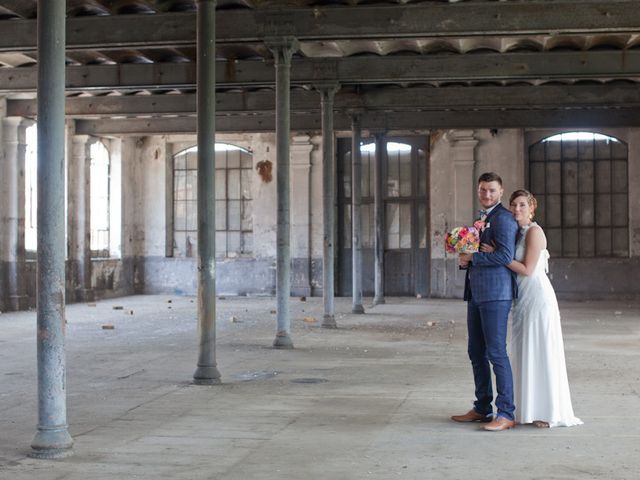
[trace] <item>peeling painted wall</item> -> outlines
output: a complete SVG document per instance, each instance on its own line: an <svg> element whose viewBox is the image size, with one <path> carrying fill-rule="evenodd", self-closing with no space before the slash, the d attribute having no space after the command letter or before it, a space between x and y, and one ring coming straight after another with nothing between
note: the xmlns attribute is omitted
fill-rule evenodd
<svg viewBox="0 0 640 480"><path fill-rule="evenodd" d="M444 232L456 225L457 216L472 221L477 204L475 186L477 176L484 171L496 171L504 179L505 201L511 191L525 186L526 152L534 137L538 139L558 132L548 130L526 131L519 129L503 129L496 131L483 129L468 131L432 131L430 167L431 171L431 296L461 298L464 276L457 268L456 258L445 253L443 243ZM167 180L164 162L174 154L195 144L195 137L177 136L128 140L134 165L130 166L132 188L125 188L125 202L136 207L127 227L138 245L129 251L140 256L136 269L142 276L141 283L145 292L174 292L195 293L195 259L175 259L164 257L166 239L165 204L158 199ZM275 134L237 134L217 136L217 141L237 145L252 151L254 168L259 161L268 160L273 163L273 181L265 184L255 171L252 178L254 247L252 258L228 259L218 263L218 290L225 293L267 293L275 290L276 174ZM292 229L309 228L307 243L292 237L292 289L294 294L321 294L322 216L321 138L317 135L308 137L292 136L294 142L309 142L309 174L304 188L293 188L297 195L292 197ZM639 296L638 287L630 286L623 280L635 271L640 253L640 236L638 212L631 209L630 236L631 259L551 259L552 279L560 297L572 298L584 292L592 296ZM640 200L640 129L597 130L618 137L629 143L630 205ZM463 192L456 191L456 159L460 161L460 144L473 138L471 171L464 171L471 180L471 190ZM296 218L295 202L308 202L307 218ZM455 210L461 199L471 199L459 207L467 206L464 216ZM151 190L142 192L135 185L147 185Z"/></svg>

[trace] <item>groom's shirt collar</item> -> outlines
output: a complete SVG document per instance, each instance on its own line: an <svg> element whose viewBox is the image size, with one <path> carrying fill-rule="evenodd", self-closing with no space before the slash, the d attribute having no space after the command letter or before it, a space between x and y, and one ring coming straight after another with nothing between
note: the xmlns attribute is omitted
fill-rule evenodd
<svg viewBox="0 0 640 480"><path fill-rule="evenodd" d="M497 203L491 207L490 208L484 209L486 216L488 217L493 210L498 206L500 202Z"/></svg>
<svg viewBox="0 0 640 480"><path fill-rule="evenodd" d="M499 202L497 203L493 206L491 207L486 209L487 215L488 216L493 210L494 209L496 208L499 203Z"/></svg>

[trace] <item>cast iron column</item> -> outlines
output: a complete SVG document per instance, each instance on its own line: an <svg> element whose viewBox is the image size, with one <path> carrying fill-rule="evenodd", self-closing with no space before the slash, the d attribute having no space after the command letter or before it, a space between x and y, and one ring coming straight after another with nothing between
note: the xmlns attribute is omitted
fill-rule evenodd
<svg viewBox="0 0 640 480"><path fill-rule="evenodd" d="M387 153L385 137L383 133L379 133L375 135L376 147L376 152L374 170L374 211L375 233L375 243L374 248L375 252L374 287L374 294L373 305L385 304L384 291L384 214L383 183L382 179L383 167L387 160Z"/></svg>
<svg viewBox="0 0 640 480"><path fill-rule="evenodd" d="M351 214L352 224L352 313L361 314L365 312L362 303L362 260L361 217L361 177L362 177L360 144L361 142L361 126L359 114L352 114L352 146L351 150L352 168L352 193L351 197L352 201L352 210Z"/></svg>
<svg viewBox="0 0 640 480"><path fill-rule="evenodd" d="M290 165L289 148L290 126L290 72L292 55L298 48L298 42L292 38L269 39L266 43L274 55L276 74L276 147L277 181L277 230L276 234L277 248L277 272L276 285L277 307L277 331L273 344L274 348L289 349L294 347L290 334L290 317L289 308L291 263L290 258Z"/></svg>
<svg viewBox="0 0 640 480"><path fill-rule="evenodd" d="M68 431L66 411L66 365L64 345L65 333L65 210L64 202L65 186L64 170L65 114L65 2L45 0L39 0L37 22L38 52L38 165L37 240L38 244L37 261L37 356L38 378L38 421L37 432L32 442L32 456L40 458L57 458L71 454L73 441Z"/></svg>
<svg viewBox="0 0 640 480"><path fill-rule="evenodd" d="M215 18L216 0L199 0L197 15L197 159L198 166L197 185L198 259L198 304L199 350L197 368L194 374L194 383L200 385L220 384L220 374L217 368L216 357L216 300L215 197L215 65L216 58L215 45Z"/></svg>
<svg viewBox="0 0 640 480"><path fill-rule="evenodd" d="M334 95L338 88L337 84L317 86L321 94L322 122L322 145L323 165L322 169L323 205L323 297L324 311L322 327L327 328L337 328L335 317L334 287L335 283L334 275L335 207L335 160L333 115Z"/></svg>

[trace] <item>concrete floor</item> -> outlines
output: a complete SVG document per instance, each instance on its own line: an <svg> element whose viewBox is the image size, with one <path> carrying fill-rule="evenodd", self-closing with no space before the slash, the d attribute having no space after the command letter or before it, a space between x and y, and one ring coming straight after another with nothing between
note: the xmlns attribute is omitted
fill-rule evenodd
<svg viewBox="0 0 640 480"><path fill-rule="evenodd" d="M460 300L392 299L360 316L340 312L350 312L350 299L337 299L339 330L320 329L322 299L292 300L293 352L270 349L275 333L275 298L228 298L218 301L218 361L224 384L217 386L191 386L196 358L196 305L191 297L136 296L67 307L68 416L70 432L75 440L74 455L59 461L36 460L27 457L36 426L35 312L0 314L0 480L140 479L430 479L637 479L640 465L640 302L586 302L561 304L567 359L575 412L586 423L581 427L540 430L526 425L500 434L481 431L477 425L454 424L448 416L468 410L474 389L466 349L465 304ZM114 325L112 330L101 329L104 324Z"/></svg>

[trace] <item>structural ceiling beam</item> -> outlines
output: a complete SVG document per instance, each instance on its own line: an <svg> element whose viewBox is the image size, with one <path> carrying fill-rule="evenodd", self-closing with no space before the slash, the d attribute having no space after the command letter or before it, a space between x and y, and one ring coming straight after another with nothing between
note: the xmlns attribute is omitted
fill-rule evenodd
<svg viewBox="0 0 640 480"><path fill-rule="evenodd" d="M338 58L300 58L292 60L291 81L292 85L312 85L324 82L338 82L343 85L356 84L528 80L640 78L640 50L612 51L477 54L403 56L399 55ZM85 66L69 66L66 73L68 91L92 90L195 88L196 63L158 63ZM273 66L263 61L246 60L242 61L219 61L216 84L220 88L273 86L275 82ZM0 92L35 91L37 76L36 67L0 69Z"/></svg>
<svg viewBox="0 0 640 480"><path fill-rule="evenodd" d="M504 110L455 112L451 111L386 113L382 112L369 112L362 116L363 129L378 130L416 130L452 128L584 128L596 126L601 127L640 127L640 108L624 109L560 110L546 110L536 111L534 115L531 110ZM196 133L196 117L176 117L174 118L138 119L76 120L76 134L103 135L140 135ZM235 115L233 116L217 116L216 121L216 132L275 132L275 115ZM303 114L294 114L291 118L291 129L295 131L321 131L321 115ZM341 112L335 116L335 130L349 131L350 126L350 116Z"/></svg>
<svg viewBox="0 0 640 480"><path fill-rule="evenodd" d="M483 36L636 33L640 20L640 11L635 0L598 2L589 0L561 0L550 2L493 2L438 4L327 7L321 8L221 10L217 12L217 44L249 42L261 42L265 37L282 36L295 36L301 41L319 40L425 38ZM93 17L72 17L67 19L67 50L196 46L196 13L167 13L148 15L120 15ZM0 40L0 52L36 51L35 20L3 21L3 34Z"/></svg>
<svg viewBox="0 0 640 480"><path fill-rule="evenodd" d="M618 106L631 107L640 107L640 86L633 84L605 84L601 85L558 85L497 87L493 86L459 87L417 87L409 88L381 87L361 94L338 92L335 97L334 108L338 111L353 109L406 111L452 109L523 109L527 108L550 109ZM195 114L196 94L168 95L143 95L80 97L66 98L66 115L76 118L103 116L122 116L151 115L158 116ZM218 93L216 97L216 111L220 114L269 113L275 110L275 91L256 91L252 92L230 92ZM291 92L291 109L295 112L320 112L320 104L317 92L299 89ZM37 100L7 100L7 116L35 117L37 113Z"/></svg>

